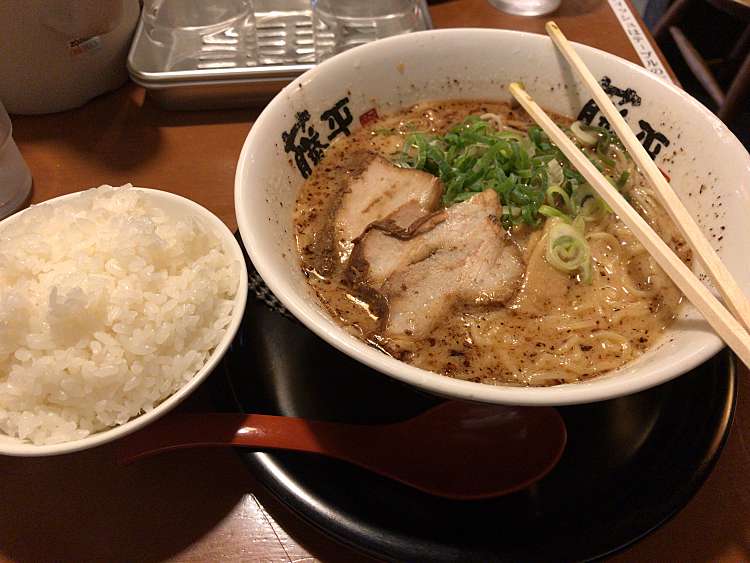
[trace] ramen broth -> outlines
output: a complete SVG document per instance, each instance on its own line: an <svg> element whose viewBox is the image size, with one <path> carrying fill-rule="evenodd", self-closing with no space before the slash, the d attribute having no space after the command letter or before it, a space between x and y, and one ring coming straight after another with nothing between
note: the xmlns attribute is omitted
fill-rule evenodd
<svg viewBox="0 0 750 563"><path fill-rule="evenodd" d="M435 137L444 135L469 116L479 116L498 129L524 136L531 123L525 113L502 103L469 101L425 102L377 121L332 144L320 164L302 186L296 204L294 221L301 266L320 302L347 331L378 349L410 364L451 377L483 383L543 386L582 380L618 368L654 345L675 317L683 297L623 223L609 211L577 221L590 260L587 271L569 272L552 266L549 251L553 229L569 229L560 219L540 215L539 223L531 226L518 219L519 209L499 204L495 192L461 195L450 207L434 202L435 180L425 171L393 169L390 162L399 161L405 140L418 131ZM691 260L686 246L635 168L613 149L612 158L631 167L624 195L685 262ZM387 221L377 215L377 206L386 203L407 173L415 194L409 202L415 223L392 214ZM380 238L362 275L359 267L364 235ZM385 272L376 284L372 266L390 247L401 266L375 264ZM363 207L355 200L370 186L386 186L383 194ZM430 298L415 305L408 299L420 299L412 283L429 289ZM429 282L431 260L441 269L434 282ZM370 221L369 212L375 220L360 234L355 222ZM473 233L493 239L485 243L471 239ZM556 115L556 122L569 127L572 121ZM563 201L553 194L550 198L564 208ZM396 309L405 303L406 318ZM420 239L430 248L420 251ZM408 324L399 329L399 318Z"/></svg>

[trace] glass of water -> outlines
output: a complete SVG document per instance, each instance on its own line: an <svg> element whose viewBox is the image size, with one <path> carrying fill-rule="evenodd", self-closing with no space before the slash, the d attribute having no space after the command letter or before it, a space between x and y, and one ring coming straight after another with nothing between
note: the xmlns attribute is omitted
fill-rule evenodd
<svg viewBox="0 0 750 563"><path fill-rule="evenodd" d="M314 41L316 62L320 62L344 50L385 37L411 32L419 29L419 8L416 0L312 0Z"/></svg>
<svg viewBox="0 0 750 563"><path fill-rule="evenodd" d="M2 103L0 101L0 220L20 209L30 196L32 181L30 172L12 137L12 125L9 117Z"/></svg>
<svg viewBox="0 0 750 563"><path fill-rule="evenodd" d="M524 16L537 16L547 14L555 11L560 6L561 0L489 0L490 4L502 11L510 14Z"/></svg>
<svg viewBox="0 0 750 563"><path fill-rule="evenodd" d="M153 44L165 70L184 70L257 66L257 46L253 0L147 0L143 9L143 21L146 34Z"/></svg>

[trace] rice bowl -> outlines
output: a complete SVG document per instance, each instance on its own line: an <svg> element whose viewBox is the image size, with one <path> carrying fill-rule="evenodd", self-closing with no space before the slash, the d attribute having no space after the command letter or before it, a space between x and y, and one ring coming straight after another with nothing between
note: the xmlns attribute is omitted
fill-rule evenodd
<svg viewBox="0 0 750 563"><path fill-rule="evenodd" d="M0 224L0 432L0 451L22 455L40 455L89 447L128 432L163 414L188 394L215 366L237 330L244 309L247 282L242 254L230 231L214 216L193 202L172 194L140 188L104 186L30 208Z"/></svg>

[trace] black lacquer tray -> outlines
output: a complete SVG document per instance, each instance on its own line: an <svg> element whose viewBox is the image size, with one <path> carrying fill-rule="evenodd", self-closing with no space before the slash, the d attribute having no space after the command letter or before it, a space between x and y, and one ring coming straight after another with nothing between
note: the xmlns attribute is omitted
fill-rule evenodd
<svg viewBox="0 0 750 563"><path fill-rule="evenodd" d="M491 501L460 502L433 497L342 462L306 454L240 452L249 467L274 496L307 521L339 541L365 553L393 561L559 561L596 559L626 547L660 526L687 503L707 477L719 455L731 424L737 392L733 359L726 350L703 365L669 383L635 395L588 405L560 408L569 436L567 448L557 468L530 489ZM437 403L437 399L365 367L329 346L300 324L282 313L251 267L251 293L243 325L222 366L232 407L248 412L267 413L355 423L379 423L407 418Z"/></svg>

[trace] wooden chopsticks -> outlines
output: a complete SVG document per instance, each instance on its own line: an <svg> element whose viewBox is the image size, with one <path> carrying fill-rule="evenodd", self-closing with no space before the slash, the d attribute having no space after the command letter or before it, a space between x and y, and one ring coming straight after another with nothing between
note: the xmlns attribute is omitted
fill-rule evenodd
<svg viewBox="0 0 750 563"><path fill-rule="evenodd" d="M745 365L750 366L750 335L732 315L697 278L687 266L679 259L659 236L599 171L519 84L513 82L509 88L511 93L533 119L546 133L600 196L630 229L631 231L683 293L700 312L717 333L737 355Z"/></svg>
<svg viewBox="0 0 750 563"><path fill-rule="evenodd" d="M654 162L650 157L591 72L575 51L555 22L549 21L544 27L556 46L587 87L596 103L605 116L632 158L653 187L662 205L679 229L699 260L713 280L727 306L737 319L746 329L750 330L750 302L742 291L713 248Z"/></svg>

